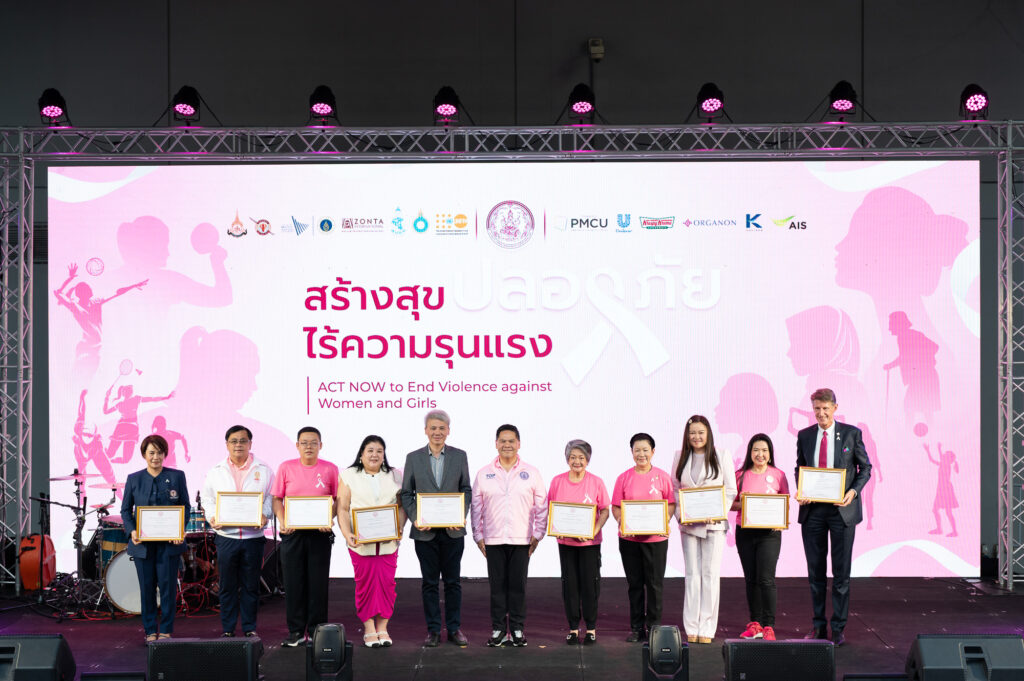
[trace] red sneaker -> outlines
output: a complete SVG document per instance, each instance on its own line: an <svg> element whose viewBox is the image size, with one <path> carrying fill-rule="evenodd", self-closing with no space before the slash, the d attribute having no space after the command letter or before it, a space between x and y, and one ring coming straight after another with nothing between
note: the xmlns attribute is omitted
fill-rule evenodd
<svg viewBox="0 0 1024 681"><path fill-rule="evenodd" d="M762 638L763 634L763 630L761 626L758 622L754 621L747 624L747 629L739 636L744 639L755 639Z"/></svg>
<svg viewBox="0 0 1024 681"><path fill-rule="evenodd" d="M768 641L775 641L776 639L775 633L772 626L767 626L762 629L763 636L763 640Z"/></svg>

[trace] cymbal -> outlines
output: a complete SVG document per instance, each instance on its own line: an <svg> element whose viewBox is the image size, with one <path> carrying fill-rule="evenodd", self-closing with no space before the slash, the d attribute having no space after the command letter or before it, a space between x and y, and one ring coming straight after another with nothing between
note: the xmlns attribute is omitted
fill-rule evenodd
<svg viewBox="0 0 1024 681"><path fill-rule="evenodd" d="M110 508L114 505L112 504L93 504L95 505L90 505L91 508L96 509L105 509Z"/></svg>
<svg viewBox="0 0 1024 681"><path fill-rule="evenodd" d="M106 482L104 483L96 483L88 485L89 488L102 489L121 489L125 487L125 483L119 482L110 483Z"/></svg>
<svg viewBox="0 0 1024 681"><path fill-rule="evenodd" d="M49 478L50 481L70 481L72 480L83 481L88 478L96 477L100 477L102 475L98 473L94 474L76 474L64 476L60 476L54 477Z"/></svg>

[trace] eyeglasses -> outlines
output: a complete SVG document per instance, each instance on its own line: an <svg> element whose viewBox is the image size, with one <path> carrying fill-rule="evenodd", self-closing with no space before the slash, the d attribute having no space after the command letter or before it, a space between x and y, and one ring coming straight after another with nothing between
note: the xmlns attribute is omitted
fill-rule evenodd
<svg viewBox="0 0 1024 681"><path fill-rule="evenodd" d="M248 439L232 439L227 441L228 444L232 446L243 445L243 446L249 444L251 441Z"/></svg>
<svg viewBox="0 0 1024 681"><path fill-rule="evenodd" d="M304 441L306 442L301 441L297 443L301 448L314 448L320 445L320 441L315 440L313 441Z"/></svg>

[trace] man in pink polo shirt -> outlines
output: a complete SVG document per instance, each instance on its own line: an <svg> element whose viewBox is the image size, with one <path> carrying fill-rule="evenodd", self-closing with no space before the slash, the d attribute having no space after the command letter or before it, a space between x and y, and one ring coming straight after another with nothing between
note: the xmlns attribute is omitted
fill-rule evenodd
<svg viewBox="0 0 1024 681"><path fill-rule="evenodd" d="M271 491L274 497L273 507L281 534L281 556L286 603L286 616L289 633L282 645L290 647L298 646L305 641L307 632L311 635L317 625L327 621L328 585L331 551L334 538L333 527L321 529L289 529L285 521L285 498L293 496L337 496L339 471L333 463L318 458L322 445L320 430L307 426L298 431L296 447L300 458L284 461L277 471Z"/></svg>
<svg viewBox="0 0 1024 681"><path fill-rule="evenodd" d="M528 645L524 633L527 576L530 557L545 533L547 518L547 492L538 469L522 461L518 454L520 446L519 430L513 425L505 424L498 428L496 434L497 457L477 473L472 489L471 517L474 539L487 561L491 603L492 633L486 644L493 647L509 644L519 648Z"/></svg>

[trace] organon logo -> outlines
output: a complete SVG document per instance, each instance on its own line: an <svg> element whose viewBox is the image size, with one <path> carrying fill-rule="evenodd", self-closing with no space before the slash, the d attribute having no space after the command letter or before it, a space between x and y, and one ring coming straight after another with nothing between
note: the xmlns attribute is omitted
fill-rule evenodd
<svg viewBox="0 0 1024 681"><path fill-rule="evenodd" d="M502 248L511 249L519 248L527 243L533 235L535 224L533 215L527 206L520 202L511 200L501 202L492 208L488 214L486 221L486 229L489 236L494 243Z"/></svg>

